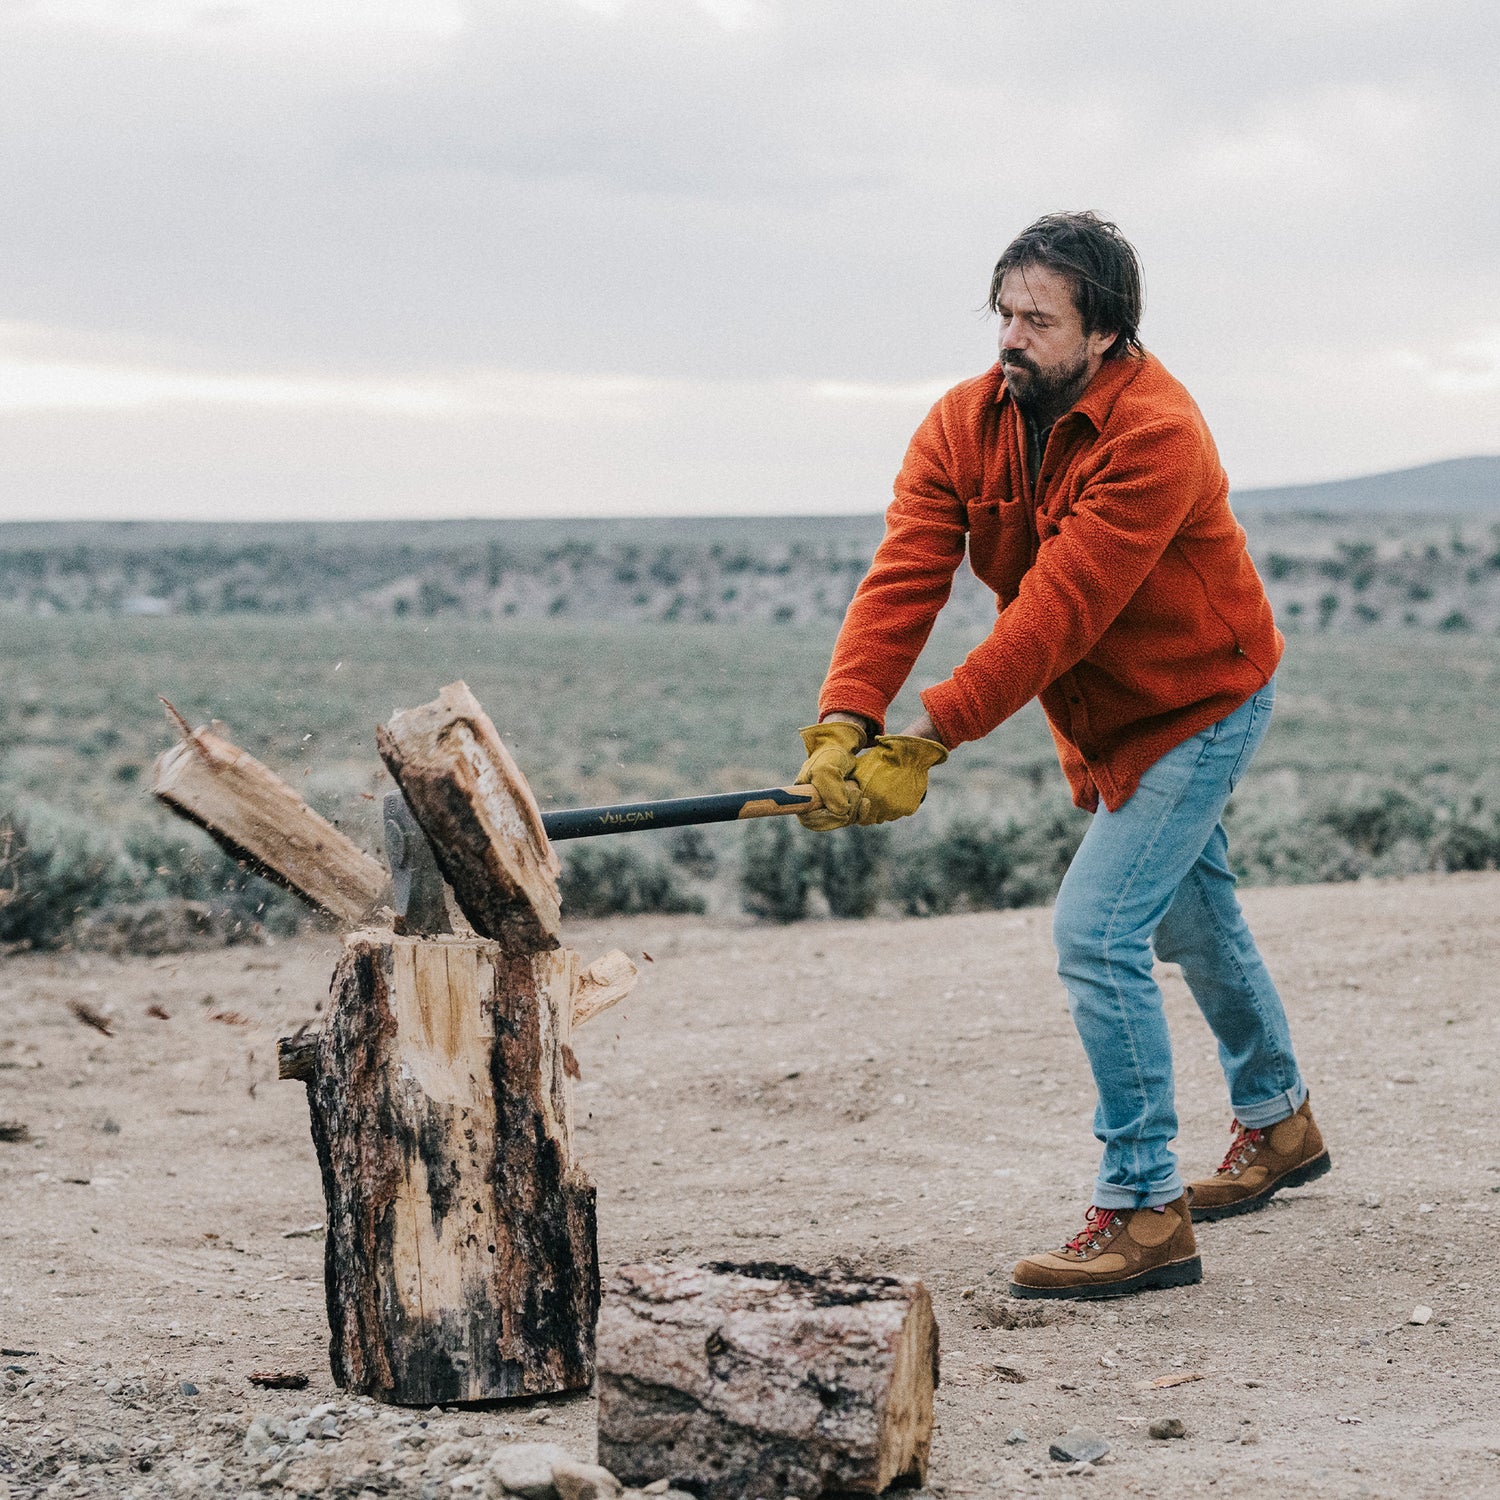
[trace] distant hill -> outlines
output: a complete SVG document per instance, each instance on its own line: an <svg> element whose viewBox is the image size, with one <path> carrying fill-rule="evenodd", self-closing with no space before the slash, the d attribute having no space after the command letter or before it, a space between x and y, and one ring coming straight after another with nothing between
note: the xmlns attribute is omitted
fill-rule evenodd
<svg viewBox="0 0 1500 1500"><path fill-rule="evenodd" d="M1500 513L1500 454L1447 460L1411 468L1316 484L1235 490L1232 497L1236 509L1278 513L1371 514L1401 514L1412 515Z"/></svg>
<svg viewBox="0 0 1500 1500"><path fill-rule="evenodd" d="M880 513L845 516L436 520L292 523L0 523L0 615L48 616L81 612L131 616L263 614L388 618L553 619L718 624L837 623L883 534ZM1500 457L1474 457L1340 482L1242 491L1233 496L1278 616L1287 629L1500 631ZM944 621L979 634L993 623L996 597L965 568L959 571Z"/></svg>

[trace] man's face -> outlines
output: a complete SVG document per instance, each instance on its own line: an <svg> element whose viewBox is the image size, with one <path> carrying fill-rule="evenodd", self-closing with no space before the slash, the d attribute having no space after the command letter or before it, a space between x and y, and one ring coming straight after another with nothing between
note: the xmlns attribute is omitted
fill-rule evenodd
<svg viewBox="0 0 1500 1500"><path fill-rule="evenodd" d="M1031 263L1010 269L1002 279L998 307L1000 322L1000 357L1008 385L1016 399L1032 413L1054 420L1073 403L1094 377L1116 335L1097 331L1086 335L1068 277L1048 267Z"/></svg>

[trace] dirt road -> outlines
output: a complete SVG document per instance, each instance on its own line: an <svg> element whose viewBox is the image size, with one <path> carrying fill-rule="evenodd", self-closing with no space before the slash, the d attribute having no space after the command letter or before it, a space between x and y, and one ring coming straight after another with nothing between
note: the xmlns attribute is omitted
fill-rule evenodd
<svg viewBox="0 0 1500 1500"><path fill-rule="evenodd" d="M933 1293L943 1336L943 1378L930 1493L987 1496L1112 1485L1136 1495L1500 1495L1500 1083L1500 875L1246 892L1246 904L1285 996L1336 1171L1261 1214L1201 1228L1202 1286L1058 1312L1045 1325L1015 1327L1001 1289L1011 1260L1074 1233L1093 1173L1092 1089L1053 974L1046 911L771 929L665 917L576 925L567 936L587 959L611 945L652 955L637 996L578 1035L580 1148L598 1184L603 1263L661 1255L830 1262L922 1275ZM589 1454L594 1411L588 1398L427 1417L427 1429L341 1401L318 1480L249 1464L241 1438L252 1413L296 1415L338 1399L326 1367L319 1224L323 1210L300 1085L274 1082L274 1038L315 1015L333 962L328 939L151 961L21 955L0 967L0 1119L25 1122L34 1140L0 1145L0 1495L277 1494L278 1476L331 1495L450 1494L444 1470L507 1435L547 1436ZM1213 1167L1227 1144L1228 1114L1210 1040L1179 977L1163 975L1176 1039L1184 1167ZM1104 1434L1114 1451L1096 1471L1071 1479L1046 1457L1049 1441L1077 1424ZM267 1367L310 1373L304 1393L258 1393L246 1376ZM112 1015L108 1038L69 1013L74 999ZM1153 1441L1147 1424L1175 1415L1186 1438ZM422 1463L426 1489L401 1487Z"/></svg>

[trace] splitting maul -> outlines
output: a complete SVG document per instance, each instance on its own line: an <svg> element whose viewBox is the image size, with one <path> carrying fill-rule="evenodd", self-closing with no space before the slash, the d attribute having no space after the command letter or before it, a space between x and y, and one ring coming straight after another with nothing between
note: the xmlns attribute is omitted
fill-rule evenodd
<svg viewBox="0 0 1500 1500"><path fill-rule="evenodd" d="M809 784L575 809L544 811L540 819L550 842L635 831L771 817L818 810L823 806L819 793ZM443 895L443 882L430 846L400 791L386 794L384 805L385 843L393 880L392 903L404 931L430 934L450 931Z"/></svg>

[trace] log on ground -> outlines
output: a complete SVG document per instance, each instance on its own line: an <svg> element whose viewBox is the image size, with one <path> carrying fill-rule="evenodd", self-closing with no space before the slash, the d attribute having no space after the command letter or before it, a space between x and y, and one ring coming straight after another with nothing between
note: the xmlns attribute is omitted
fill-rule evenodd
<svg viewBox="0 0 1500 1500"><path fill-rule="evenodd" d="M557 859L543 829L540 811L525 779L484 710L462 681L446 686L434 702L393 714L388 725L377 728L377 746L433 849L441 871L474 931L522 950L557 947L560 918Z"/></svg>
<svg viewBox="0 0 1500 1500"><path fill-rule="evenodd" d="M185 739L158 757L153 773L153 794L176 813L204 829L235 858L319 908L350 923L367 919L384 898L390 882L384 867L315 811L275 773L222 734L217 725L190 731Z"/></svg>
<svg viewBox="0 0 1500 1500"><path fill-rule="evenodd" d="M325 1275L334 1379L341 1387L410 1406L484 1400L584 1389L591 1383L599 1291L594 1189L574 1158L566 1061L578 956L569 951L513 954L495 942L472 937L416 938L367 930L348 935L334 978L332 1008L318 1045L307 1083L312 1127L328 1210Z"/></svg>
<svg viewBox="0 0 1500 1500"><path fill-rule="evenodd" d="M792 1265L716 1263L706 1266L655 1263L621 1267L606 1286L598 1339L599 1462L632 1485L667 1476L708 1500L764 1495L879 1494L896 1481L924 1482L933 1429L933 1395L938 1377L938 1339L929 1296L919 1281L810 1273Z"/></svg>

